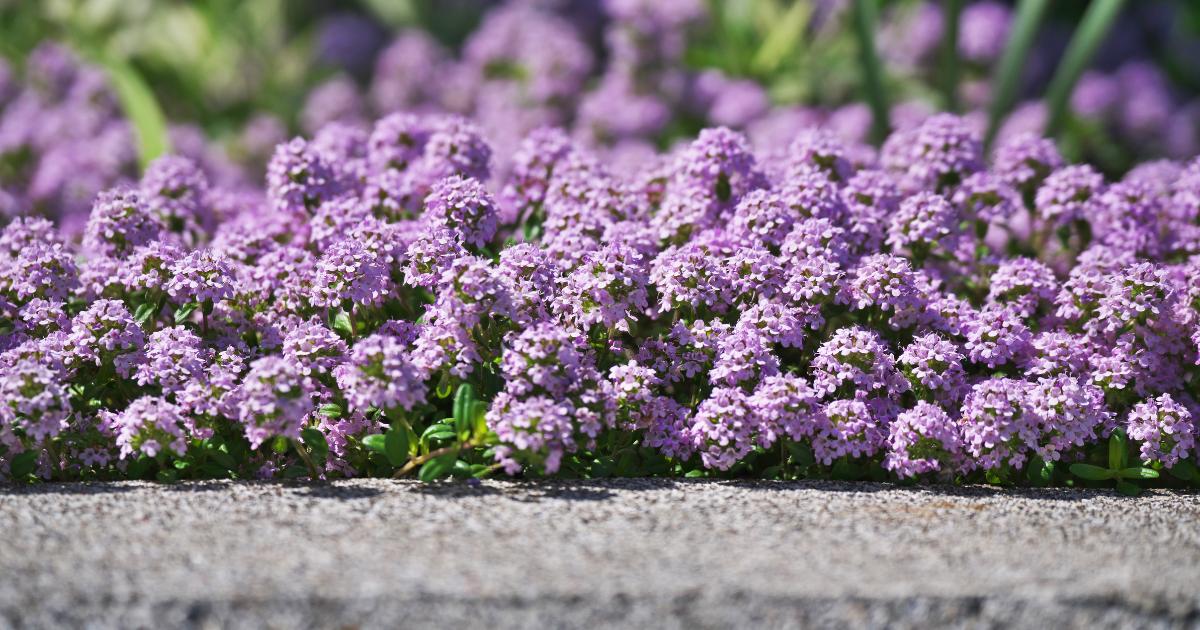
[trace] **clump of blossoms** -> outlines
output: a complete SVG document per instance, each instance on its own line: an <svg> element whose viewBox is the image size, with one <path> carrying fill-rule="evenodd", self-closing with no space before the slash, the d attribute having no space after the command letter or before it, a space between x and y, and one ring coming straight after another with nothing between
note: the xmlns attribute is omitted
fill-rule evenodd
<svg viewBox="0 0 1200 630"><path fill-rule="evenodd" d="M342 120L276 147L259 190L228 182L193 157L163 157L137 185L100 192L81 232L60 231L50 220L21 216L0 229L0 474L14 479L407 476L419 477L663 475L912 480L916 482L1107 483L1088 471L1113 453L1135 461L1139 482L1181 487L1194 482L1200 364L1199 161L1144 167L1117 183L1087 165L1068 165L1048 141L1013 134L989 162L971 123L946 113L901 126L878 155L808 128L773 151L758 151L741 132L721 127L633 167L551 126L493 150L481 128L464 117L401 111L373 123ZM562 86L512 80L529 98L568 98L576 73L566 72ZM476 41L474 55L538 67L532 48L515 57ZM515 38L524 22L500 21L488 27Z"/></svg>

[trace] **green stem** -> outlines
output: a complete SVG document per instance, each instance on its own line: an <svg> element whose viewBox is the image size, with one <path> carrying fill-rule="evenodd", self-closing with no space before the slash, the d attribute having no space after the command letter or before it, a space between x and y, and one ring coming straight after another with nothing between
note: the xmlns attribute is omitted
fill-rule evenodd
<svg viewBox="0 0 1200 630"><path fill-rule="evenodd" d="M312 480L317 482L320 478L320 474L311 458L306 446L296 439L292 439L291 442L294 448L299 454L309 471Z"/></svg>
<svg viewBox="0 0 1200 630"><path fill-rule="evenodd" d="M855 0L852 12L856 35L858 40L860 61L866 97L872 111L872 123L871 140L876 144L880 144L886 137L890 129L889 113L887 97L883 82L883 73L875 45L875 38L877 5L875 0Z"/></svg>
<svg viewBox="0 0 1200 630"><path fill-rule="evenodd" d="M941 69L943 105L947 111L958 111L959 107L958 96L958 89L960 69L958 45L959 33L959 18L962 6L962 0L944 0L944 15L945 33L943 39Z"/></svg>
<svg viewBox="0 0 1200 630"><path fill-rule="evenodd" d="M1001 123L1014 103L1027 56L1049 4L1049 0L1019 0L1010 37L999 63L991 107L989 111L989 123L986 138L986 145L990 146L996 135Z"/></svg>
<svg viewBox="0 0 1200 630"><path fill-rule="evenodd" d="M1073 90L1078 80L1091 60L1097 48L1107 35L1124 5L1126 0L1095 0L1089 6L1079 26L1070 42L1047 90L1048 119L1045 131L1047 136L1055 136L1061 130Z"/></svg>

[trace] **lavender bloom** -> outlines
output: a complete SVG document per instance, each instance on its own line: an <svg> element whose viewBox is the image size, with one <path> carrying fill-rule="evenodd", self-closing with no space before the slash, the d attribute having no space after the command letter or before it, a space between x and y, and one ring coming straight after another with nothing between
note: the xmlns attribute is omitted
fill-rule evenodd
<svg viewBox="0 0 1200 630"><path fill-rule="evenodd" d="M1177 402L1168 394L1163 394L1155 398L1143 401L1134 406L1127 419L1127 430L1130 438L1141 442L1140 455L1145 464L1160 463L1167 468L1172 468L1181 460L1186 459L1195 448L1195 421L1187 408Z"/></svg>
<svg viewBox="0 0 1200 630"><path fill-rule="evenodd" d="M576 451L577 445L572 417L576 411L570 401L541 396L519 399L502 391L494 400L488 413L488 424L505 446L496 447L497 460L510 475L521 471L523 467L516 457L518 451L542 454L542 465L547 475L558 471L563 454Z"/></svg>
<svg viewBox="0 0 1200 630"><path fill-rule="evenodd" d="M1027 459L1027 451L1023 436L1037 435L1036 427L1037 417L1024 411L1030 386L1023 381L999 377L993 377L976 384L967 395L962 406L960 425L965 449L983 469L995 470L1007 464L1019 469Z"/></svg>
<svg viewBox="0 0 1200 630"><path fill-rule="evenodd" d="M1079 220L1083 220L1096 215L1099 211L1096 205L1105 188L1104 177L1089 165L1071 165L1055 171L1048 176L1037 191L1035 205L1039 218L1056 226L1063 226Z"/></svg>
<svg viewBox="0 0 1200 630"><path fill-rule="evenodd" d="M351 351L348 361L335 368L334 372L338 385L344 393L351 409L365 412L370 407L388 410L399 408L410 410L425 401L426 389L424 382L425 375L414 365L402 340L389 335L375 334L358 341Z"/></svg>
<svg viewBox="0 0 1200 630"><path fill-rule="evenodd" d="M759 431L771 442L785 437L795 441L812 437L824 427L825 417L817 394L804 378L788 374L767 376L759 384L749 399L749 407L760 423Z"/></svg>
<svg viewBox="0 0 1200 630"><path fill-rule="evenodd" d="M1037 421L1036 433L1026 436L1027 445L1045 461L1056 461L1061 459L1063 453L1093 441L1101 428L1112 423L1113 415L1105 406L1103 392L1096 386L1071 376L1058 376L1039 379L1030 389L1026 396L1025 409Z"/></svg>
<svg viewBox="0 0 1200 630"><path fill-rule="evenodd" d="M779 372L779 360L772 350L770 341L763 332L753 326L740 324L720 340L717 346L716 359L709 373L709 379L715 386L734 387L752 387L766 377L773 376Z"/></svg>
<svg viewBox="0 0 1200 630"><path fill-rule="evenodd" d="M539 128L530 133L522 142L514 154L508 181L500 196L505 222L512 222L527 218L539 209L545 199L557 165L575 149L571 141L563 130L555 128Z"/></svg>
<svg viewBox="0 0 1200 630"><path fill-rule="evenodd" d="M557 294L560 271L545 251L535 245L524 243L504 249L500 254L496 273L505 283L512 304L514 320L526 324L548 319L550 315L550 308Z"/></svg>
<svg viewBox="0 0 1200 630"><path fill-rule="evenodd" d="M1020 314L1011 308L989 307L979 312L966 326L966 341L965 348L971 361L976 363L985 364L990 370L997 366L1013 362L1025 352L1030 342L1031 334L1028 328L1021 320Z"/></svg>
<svg viewBox="0 0 1200 630"><path fill-rule="evenodd" d="M837 303L848 305L851 309L860 310L872 308L892 313L892 327L905 327L913 322L919 303L919 296L916 289L916 279L906 258L888 254L876 254L863 258L857 266L844 280L836 297Z"/></svg>
<svg viewBox="0 0 1200 630"><path fill-rule="evenodd" d="M1059 287L1053 271L1043 263L1029 258L1019 257L1004 261L991 276L988 296L989 304L1005 306L1012 309L1022 317L1029 318L1038 312L1039 308L1053 303L1059 291Z"/></svg>
<svg viewBox="0 0 1200 630"><path fill-rule="evenodd" d="M826 465L832 464L834 460L844 457L853 458L872 457L884 447L887 435L886 430L875 418L867 404L861 398L850 400L836 400L825 405L823 414L825 421L813 439L812 445L816 459Z"/></svg>
<svg viewBox="0 0 1200 630"><path fill-rule="evenodd" d="M700 404L692 420L691 431L697 441L702 463L706 468L727 470L744 457L757 445L769 447L760 417L755 414L744 391L738 388L723 387L712 390L711 396Z"/></svg>
<svg viewBox="0 0 1200 630"><path fill-rule="evenodd" d="M740 199L731 218L730 232L738 239L751 240L769 248L777 249L783 244L784 240L792 231L795 224L801 217L775 193L761 189L752 191Z"/></svg>
<svg viewBox="0 0 1200 630"><path fill-rule="evenodd" d="M998 58L1008 40L1012 19L1011 9L999 2L985 1L971 4L963 8L959 18L959 30L958 49L964 58L976 63L989 64Z"/></svg>
<svg viewBox="0 0 1200 630"><path fill-rule="evenodd" d="M171 278L167 282L164 288L175 302L181 304L192 302L203 304L217 303L232 295L234 288L234 280L232 271L228 264L209 249L193 251L170 266Z"/></svg>
<svg viewBox="0 0 1200 630"><path fill-rule="evenodd" d="M330 308L338 308L347 305L375 306L381 304L390 291L390 281L387 269L376 254L368 249L358 240L346 239L332 245L316 263L313 279L313 304Z"/></svg>
<svg viewBox="0 0 1200 630"><path fill-rule="evenodd" d="M289 142L278 146L268 166L267 175L267 192L272 206L276 211L304 222L321 203L336 196L340 188L336 170L314 149L303 138L295 138Z"/></svg>
<svg viewBox="0 0 1200 630"><path fill-rule="evenodd" d="M953 201L968 218L978 222L989 223L1009 220L1021 207L1023 202L1018 192L993 173L984 171L975 173L965 178L953 194Z"/></svg>
<svg viewBox="0 0 1200 630"><path fill-rule="evenodd" d="M649 307L647 296L648 271L644 256L624 243L613 243L597 251L585 255L580 265L565 278L564 285L554 304L557 311L563 314L565 320L585 331L596 325L626 332L630 331L630 322L636 321L639 313L644 313Z"/></svg>
<svg viewBox="0 0 1200 630"><path fill-rule="evenodd" d="M39 298L54 301L65 301L79 284L78 271L72 255L62 244L52 241L38 241L25 246L14 256L0 257L0 294L17 303L34 298Z"/></svg>
<svg viewBox="0 0 1200 630"><path fill-rule="evenodd" d="M935 403L954 404L961 400L967 389L967 378L962 363L964 357L954 343L934 333L929 333L915 338L904 350L898 360L901 370L908 379L916 393L921 397L930 396Z"/></svg>
<svg viewBox="0 0 1200 630"><path fill-rule="evenodd" d="M251 448L256 449L267 439L277 435L297 440L306 419L315 408L311 391L297 363L278 356L267 356L254 361L238 388L232 394L233 401L230 406L243 426L246 439L250 442Z"/></svg>
<svg viewBox="0 0 1200 630"><path fill-rule="evenodd" d="M887 244L895 250L908 247L918 262L924 257L925 253L935 249L953 250L954 245L951 241L957 235L960 218L958 210L943 197L932 193L922 192L909 197L901 203L898 211L892 218L888 233Z"/></svg>
<svg viewBox="0 0 1200 630"><path fill-rule="evenodd" d="M164 395L180 392L192 382L203 378L212 352L203 347L201 339L187 328L179 326L162 329L151 334L145 346L145 361L137 366L135 377L138 384L143 386L154 385L160 388Z"/></svg>
<svg viewBox="0 0 1200 630"><path fill-rule="evenodd" d="M62 348L64 364L72 371L88 364L97 368L106 365L112 365L119 376L130 377L138 364L144 360L142 354L146 339L145 335L124 305L120 301L101 299L94 302L86 309L73 318Z"/></svg>
<svg viewBox="0 0 1200 630"><path fill-rule="evenodd" d="M723 127L702 130L698 136L678 158L676 178L678 185L700 192L719 212L732 208L736 201L751 190L767 186L765 176L760 172L747 140L743 135Z"/></svg>
<svg viewBox="0 0 1200 630"><path fill-rule="evenodd" d="M159 397L145 396L135 400L119 413L112 413L107 422L116 434L115 442L120 447L121 459L143 455L153 458L162 452L168 451L181 457L187 452L188 423L181 408Z"/></svg>
<svg viewBox="0 0 1200 630"><path fill-rule="evenodd" d="M68 420L72 414L67 384L62 381L60 375L45 363L33 357L16 360L12 365L3 365L3 374L0 378L0 429L17 430L35 444L57 435L66 428Z"/></svg>
<svg viewBox="0 0 1200 630"><path fill-rule="evenodd" d="M491 241L496 232L498 224L498 213L495 202L485 188L478 181L457 176L451 176L435 184L425 202L426 211L422 217L432 225L450 230L460 242L477 247L484 247Z"/></svg>
<svg viewBox="0 0 1200 630"><path fill-rule="evenodd" d="M1048 175L1063 166L1064 162L1053 140L1033 134L1020 134L1010 139L996 149L994 160L994 172L1003 182L1026 195L1032 195Z"/></svg>
<svg viewBox="0 0 1200 630"><path fill-rule="evenodd" d="M845 393L866 396L876 393L889 395L902 393L908 389L908 384L896 369L894 359L882 338L875 332L856 326L838 329L818 350L812 364L814 390L826 398Z"/></svg>
<svg viewBox="0 0 1200 630"><path fill-rule="evenodd" d="M299 366L301 373L308 377L321 377L332 372L345 358L348 352L346 343L332 330L315 318L301 323L290 330L283 339L281 347L283 357Z"/></svg>
<svg viewBox="0 0 1200 630"><path fill-rule="evenodd" d="M793 172L800 172L809 167L824 171L833 181L844 182L853 175L853 168L848 156L848 151L842 141L829 131L821 128L804 129L799 133L788 148L790 168Z"/></svg>
<svg viewBox="0 0 1200 630"><path fill-rule="evenodd" d="M1034 377L1050 376L1064 374L1070 375L1083 373L1091 356L1091 351L1086 340L1078 335L1063 331L1044 331L1033 335L1029 348L1019 360L1019 366L1026 373Z"/></svg>
<svg viewBox="0 0 1200 630"><path fill-rule="evenodd" d="M659 310L666 311L680 310L694 314L709 311L716 313L727 312L736 296L733 278L719 261L718 254L710 244L693 241L682 246L671 247L658 256L651 265L650 281L657 289L660 299Z"/></svg>
<svg viewBox="0 0 1200 630"><path fill-rule="evenodd" d="M984 168L982 142L977 133L961 118L952 114L938 114L928 118L916 128L893 133L884 144L881 154L881 161L889 169L903 173L910 181L912 185L925 190L943 191L954 187L970 175Z"/></svg>
<svg viewBox="0 0 1200 630"><path fill-rule="evenodd" d="M94 205L83 238L85 248L100 255L121 258L135 248L159 239L165 227L135 191L126 189L114 189L100 193Z"/></svg>
<svg viewBox="0 0 1200 630"><path fill-rule="evenodd" d="M964 457L962 440L957 426L941 407L925 401L919 401L914 408L901 413L888 427L887 446L888 451L884 459L884 467L903 479L940 471L951 473L962 467Z"/></svg>
<svg viewBox="0 0 1200 630"><path fill-rule="evenodd" d="M873 252L878 250L883 241L888 220L897 210L904 197L893 177L885 171L873 170L860 170L845 183L841 190L841 195L850 218L849 237L857 252Z"/></svg>
<svg viewBox="0 0 1200 630"><path fill-rule="evenodd" d="M165 156L157 159L148 166L139 186L141 197L158 216L169 231L177 233L189 233L193 236L211 231L214 227L214 217L208 205L209 185L208 178L195 162L185 157L175 156Z"/></svg>

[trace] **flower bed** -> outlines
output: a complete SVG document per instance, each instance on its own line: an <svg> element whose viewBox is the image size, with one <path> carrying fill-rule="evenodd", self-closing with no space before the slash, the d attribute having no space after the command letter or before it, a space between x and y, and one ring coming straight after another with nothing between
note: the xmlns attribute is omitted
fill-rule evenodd
<svg viewBox="0 0 1200 630"><path fill-rule="evenodd" d="M3 467L10 479L56 478L403 475L650 475L875 478L1046 484L1055 482L1196 484L1197 352L1200 330L1200 161L1138 170L1111 183L1086 165L1065 165L1050 141L1019 135L986 160L978 137L961 119L945 113L893 134L876 156L853 152L821 130L803 130L781 156L756 156L740 133L714 127L636 170L617 170L558 130L541 129L523 141L508 175L489 188L491 150L469 119L398 112L364 130L339 124L278 146L267 168L265 194L216 187L194 162L162 157L137 182L97 197L80 243L65 242L45 218L18 217L0 235L0 438Z"/></svg>

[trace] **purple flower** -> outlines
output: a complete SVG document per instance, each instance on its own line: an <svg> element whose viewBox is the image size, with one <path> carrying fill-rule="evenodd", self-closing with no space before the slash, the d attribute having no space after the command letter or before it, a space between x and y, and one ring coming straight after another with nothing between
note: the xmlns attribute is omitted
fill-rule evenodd
<svg viewBox="0 0 1200 630"><path fill-rule="evenodd" d="M15 430L27 437L32 446L57 435L66 428L68 420L72 414L67 383L63 381L58 373L44 362L31 357L20 359L10 365L0 363L3 367L0 378L0 430Z"/></svg>
<svg viewBox="0 0 1200 630"><path fill-rule="evenodd" d="M691 422L691 432L695 437L703 466L712 469L727 470L751 452L755 445L764 446L770 445L760 417L754 411L745 392L739 388L721 387L713 390L709 397L700 404Z"/></svg>
<svg viewBox="0 0 1200 630"><path fill-rule="evenodd" d="M565 278L562 290L554 304L566 321L585 331L596 325L627 332L634 321L649 308L647 297L648 266L642 254L623 243L613 243L597 251L586 254L578 267Z"/></svg>
<svg viewBox="0 0 1200 630"><path fill-rule="evenodd" d="M315 408L312 394L299 364L279 356L266 356L254 361L238 388L233 392L230 407L243 427L245 436L255 450L267 439L276 436L297 439L308 416Z"/></svg>
<svg viewBox="0 0 1200 630"><path fill-rule="evenodd" d="M740 324L718 342L716 359L709 373L709 379L716 387L753 387L764 378L778 374L779 370L779 359L773 351L771 340L759 329L748 322L747 325Z"/></svg>
<svg viewBox="0 0 1200 630"><path fill-rule="evenodd" d="M376 253L369 250L359 240L345 239L332 245L316 263L313 279L313 304L330 308L338 308L347 305L376 306L382 303L392 287L387 269Z"/></svg>
<svg viewBox="0 0 1200 630"><path fill-rule="evenodd" d="M208 206L209 184L207 177L195 162L185 157L177 156L162 156L149 165L139 185L140 197L159 218L168 231L179 233L189 233L194 237L213 230L215 217Z"/></svg>
<svg viewBox="0 0 1200 630"><path fill-rule="evenodd" d="M849 152L842 141L830 131L822 128L808 128L800 131L788 148L790 170L797 173L810 168L824 171L833 181L844 182L852 176L854 170L848 156Z"/></svg>
<svg viewBox="0 0 1200 630"><path fill-rule="evenodd" d="M1134 406L1127 419L1127 430L1130 438L1141 442L1140 455L1145 464L1160 463L1167 468L1172 468L1181 460L1186 459L1195 448L1195 438L1196 428L1194 419L1188 409L1174 400L1169 394L1162 394L1156 398L1145 400Z"/></svg>
<svg viewBox="0 0 1200 630"><path fill-rule="evenodd" d="M1003 307L988 307L979 312L966 325L966 339L965 348L972 362L985 365L990 369L1013 362L1028 349L1031 339L1030 329L1023 323L1019 312L1011 308Z"/></svg>
<svg viewBox="0 0 1200 630"><path fill-rule="evenodd" d="M320 377L330 373L344 360L348 352L346 343L332 330L315 318L298 324L285 334L281 348L283 357L299 366L301 371L305 376Z"/></svg>
<svg viewBox="0 0 1200 630"><path fill-rule="evenodd" d="M135 248L159 239L165 227L136 191L128 189L114 189L100 193L94 205L83 238L85 248L100 255L119 258L129 253Z"/></svg>
<svg viewBox="0 0 1200 630"><path fill-rule="evenodd" d="M306 220L321 203L336 196L341 188L335 168L302 138L296 138L277 147L268 166L267 175L267 192L272 206L276 211L299 220Z"/></svg>
<svg viewBox="0 0 1200 630"><path fill-rule="evenodd" d="M887 452L883 463L884 467L903 479L933 472L953 473L963 465L963 446L958 427L941 407L926 401L919 401L914 408L903 412L888 427Z"/></svg>
<svg viewBox="0 0 1200 630"><path fill-rule="evenodd" d="M1053 140L1029 133L1014 136L999 146L995 153L993 169L996 174L1004 183L1025 194L1032 195L1048 175L1063 166L1064 162Z"/></svg>
<svg viewBox="0 0 1200 630"><path fill-rule="evenodd" d="M898 360L901 370L908 379L918 396L930 395L933 401L945 404L957 403L965 393L968 385L966 376L962 363L964 357L954 343L934 333L929 333L915 338L904 350Z"/></svg>
<svg viewBox="0 0 1200 630"><path fill-rule="evenodd" d="M1026 411L1036 419L1035 432L1025 438L1030 449L1036 452L1045 461L1056 461L1061 459L1063 453L1094 441L1101 428L1107 426L1110 431L1114 416L1105 406L1104 393L1096 386L1071 376L1042 377L1029 389L1024 406Z"/></svg>
<svg viewBox="0 0 1200 630"><path fill-rule="evenodd" d="M1079 220L1083 220L1096 215L1099 211L1096 205L1105 188L1105 181L1103 176L1088 165L1071 165L1057 170L1047 176L1036 194L1035 207L1040 218L1055 226L1063 226Z"/></svg>
<svg viewBox="0 0 1200 630"><path fill-rule="evenodd" d="M358 341L350 352L349 360L334 370L338 385L344 393L351 409L364 412L371 407L386 410L401 408L407 411L424 402L426 393L423 373L413 364L405 343L400 339L389 335L375 334Z"/></svg>
<svg viewBox="0 0 1200 630"><path fill-rule="evenodd" d="M186 455L189 423L182 409L160 397L144 396L135 400L118 413L112 413L106 421L116 434L115 442L120 447L121 459L144 455L151 458L166 450L178 456Z"/></svg>
<svg viewBox="0 0 1200 630"><path fill-rule="evenodd" d="M916 128L893 133L884 144L881 154L881 160L888 169L903 173L915 187L927 190L942 191L953 188L970 175L984 168L982 142L978 134L961 118L952 114L937 114L928 118Z"/></svg>
<svg viewBox="0 0 1200 630"><path fill-rule="evenodd" d="M907 247L919 261L925 252L936 249L954 250L953 239L957 236L958 226L961 220L958 210L942 196L926 192L920 192L904 200L900 205L898 212L892 217L888 232L887 244L895 250Z"/></svg>
<svg viewBox="0 0 1200 630"><path fill-rule="evenodd" d="M1022 206L1022 201L1018 192L994 173L983 171L967 176L953 194L952 200L968 218L979 222L990 223L1007 220L1013 216Z"/></svg>
<svg viewBox="0 0 1200 630"><path fill-rule="evenodd" d="M980 64L989 64L998 58L1008 40L1012 19L1011 9L1002 3L991 1L986 1L971 4L963 8L959 18L959 30L958 49L964 58Z"/></svg>
<svg viewBox="0 0 1200 630"><path fill-rule="evenodd" d="M1023 381L1000 377L993 377L977 383L967 395L962 405L960 425L965 449L983 469L993 470L1007 464L1019 469L1027 458L1025 436L1036 435L1037 417L1024 411L1030 385Z"/></svg>
<svg viewBox="0 0 1200 630"><path fill-rule="evenodd" d="M816 459L826 465L832 464L834 460L844 457L854 458L872 457L884 447L887 435L885 427L881 425L873 415L867 404L861 399L835 400L825 405L823 413L825 420L813 439L812 445Z"/></svg>
<svg viewBox="0 0 1200 630"><path fill-rule="evenodd" d="M101 299L96 301L72 319L70 330L63 343L62 352L65 365L73 370L88 364L97 368L111 364L119 376L129 377L144 359L142 352L146 339L145 335L122 302L114 300Z"/></svg>
<svg viewBox="0 0 1200 630"><path fill-rule="evenodd" d="M423 218L432 225L450 230L460 242L477 247L484 247L491 241L496 232L498 224L498 213L495 202L479 181L458 176L451 176L435 184L425 202L426 209Z"/></svg>
<svg viewBox="0 0 1200 630"><path fill-rule="evenodd" d="M816 392L805 379L791 374L767 376L760 382L749 399L749 406L760 423L759 430L772 441L785 437L795 441L812 437L824 427L825 417Z"/></svg>
<svg viewBox="0 0 1200 630"><path fill-rule="evenodd" d="M740 199L731 218L730 230L735 238L754 241L763 246L776 249L782 245L785 239L792 231L795 224L801 218L778 194L762 189L752 191Z"/></svg>
<svg viewBox="0 0 1200 630"><path fill-rule="evenodd" d="M181 391L190 383L204 378L207 365L211 357L211 351L203 347L201 339L187 328L179 326L162 329L151 334L145 346L145 361L137 366L135 377L139 386L154 385L160 387L164 395Z"/></svg>
<svg viewBox="0 0 1200 630"><path fill-rule="evenodd" d="M194 302L202 304L220 302L233 294L235 284L231 268L226 262L209 250L205 249L191 252L170 266L171 277L164 288L174 301L179 304Z"/></svg>
<svg viewBox="0 0 1200 630"><path fill-rule="evenodd" d="M1029 318L1038 312L1039 308L1053 303L1059 291L1059 286L1053 271L1047 266L1039 261L1023 257L1018 257L1003 261L991 276L988 297L990 303L1014 309L1022 317Z"/></svg>
<svg viewBox="0 0 1200 630"><path fill-rule="evenodd" d="M895 362L884 341L877 333L858 326L852 326L837 330L829 339L819 347L812 363L813 387L822 397L827 398L842 394L864 396L878 393L886 395L898 394L908 390L908 384L896 369Z"/></svg>
<svg viewBox="0 0 1200 630"><path fill-rule="evenodd" d="M891 324L895 327L904 327L914 322L920 301L916 285L916 278L907 259L889 254L875 254L863 258L855 269L848 274L843 281L836 298L837 303L846 305L855 310L875 309L892 314Z"/></svg>

